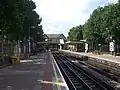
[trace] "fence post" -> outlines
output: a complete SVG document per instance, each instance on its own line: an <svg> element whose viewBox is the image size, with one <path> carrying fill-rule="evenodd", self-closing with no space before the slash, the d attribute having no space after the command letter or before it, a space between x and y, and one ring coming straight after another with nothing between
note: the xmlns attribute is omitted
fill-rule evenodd
<svg viewBox="0 0 120 90"><path fill-rule="evenodd" d="M1 43L2 55L2 63L4 63L4 42L3 38Z"/></svg>
<svg viewBox="0 0 120 90"><path fill-rule="evenodd" d="M20 40L18 40L18 44L17 47L18 45L17 50L18 55L16 55L20 57Z"/></svg>
<svg viewBox="0 0 120 90"><path fill-rule="evenodd" d="M13 46L12 47L12 42L10 42L10 56L12 56Z"/></svg>
<svg viewBox="0 0 120 90"><path fill-rule="evenodd" d="M27 40L25 35L24 40L24 58L27 59L28 58L27 51Z"/></svg>

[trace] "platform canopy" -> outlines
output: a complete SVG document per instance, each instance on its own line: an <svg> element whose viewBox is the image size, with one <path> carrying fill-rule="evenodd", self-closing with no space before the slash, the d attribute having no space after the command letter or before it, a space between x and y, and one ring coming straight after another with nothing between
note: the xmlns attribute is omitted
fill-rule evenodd
<svg viewBox="0 0 120 90"><path fill-rule="evenodd" d="M49 42L37 42L37 44L47 44Z"/></svg>
<svg viewBox="0 0 120 90"><path fill-rule="evenodd" d="M82 41L67 41L66 44L77 44L88 43L84 40L80 40Z"/></svg>

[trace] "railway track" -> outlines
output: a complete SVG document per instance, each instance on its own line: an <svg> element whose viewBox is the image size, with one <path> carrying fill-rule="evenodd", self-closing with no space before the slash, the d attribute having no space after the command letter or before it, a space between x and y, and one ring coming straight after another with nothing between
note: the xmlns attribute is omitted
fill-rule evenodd
<svg viewBox="0 0 120 90"><path fill-rule="evenodd" d="M73 65L77 65L79 69L80 67L81 69L82 70L86 73L90 75L92 77L99 81L99 83L106 87L107 86L110 88L111 87L117 90L120 90L120 83L119 83L114 80L113 79L113 78L116 79L115 77L111 77L109 74L105 73L104 74L101 70L100 72L98 68L94 69L93 68L95 67L91 66L89 67L88 63L86 66L86 63L80 62L79 61L81 60L76 61L76 60L72 58L72 59L65 56L67 55L62 55L62 57L63 57L67 60L71 61L75 64Z"/></svg>
<svg viewBox="0 0 120 90"><path fill-rule="evenodd" d="M105 71L99 68L97 68L87 63L80 60L79 59L79 58L74 57L70 56L66 56L68 59L75 60L79 62L81 64L85 65L99 73L117 82L118 82L120 82L120 81L119 81L120 77L119 78L116 74L115 76L114 74L107 71Z"/></svg>
<svg viewBox="0 0 120 90"><path fill-rule="evenodd" d="M107 85L102 85L98 83L100 81L97 81L88 75L83 71L75 65L73 63L62 56L57 54L53 54L55 59L59 66L63 74L63 76L64 76L70 90L118 90L114 88L106 84Z"/></svg>

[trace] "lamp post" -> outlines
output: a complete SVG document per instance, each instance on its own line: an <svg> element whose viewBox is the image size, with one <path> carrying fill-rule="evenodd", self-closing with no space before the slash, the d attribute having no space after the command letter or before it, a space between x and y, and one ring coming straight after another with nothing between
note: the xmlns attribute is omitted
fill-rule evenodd
<svg viewBox="0 0 120 90"><path fill-rule="evenodd" d="M31 28L35 28L35 26L31 26L29 29L28 35L29 33L28 37L29 35L28 40L28 49L29 47L28 51L30 55L31 49Z"/></svg>
<svg viewBox="0 0 120 90"><path fill-rule="evenodd" d="M28 50L29 54L31 52L30 47L31 47L30 40L31 35L30 34L31 31L29 27L29 32L28 43L29 49Z"/></svg>
<svg viewBox="0 0 120 90"><path fill-rule="evenodd" d="M100 53L101 51L101 44L98 44L99 48Z"/></svg>
<svg viewBox="0 0 120 90"><path fill-rule="evenodd" d="M4 45L6 37L6 35L3 35L2 37L2 41L1 45L2 43L2 49L1 47L2 51L2 63L4 63Z"/></svg>

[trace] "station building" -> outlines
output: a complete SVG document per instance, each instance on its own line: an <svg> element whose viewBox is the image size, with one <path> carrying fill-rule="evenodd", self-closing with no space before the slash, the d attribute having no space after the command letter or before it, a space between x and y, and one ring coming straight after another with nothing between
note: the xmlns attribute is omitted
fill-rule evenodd
<svg viewBox="0 0 120 90"><path fill-rule="evenodd" d="M64 45L67 39L66 38L63 34L44 34L44 40L45 38L44 42L38 42L38 44L45 44L44 47L46 47L50 49L51 50L57 50L65 48L64 47Z"/></svg>

